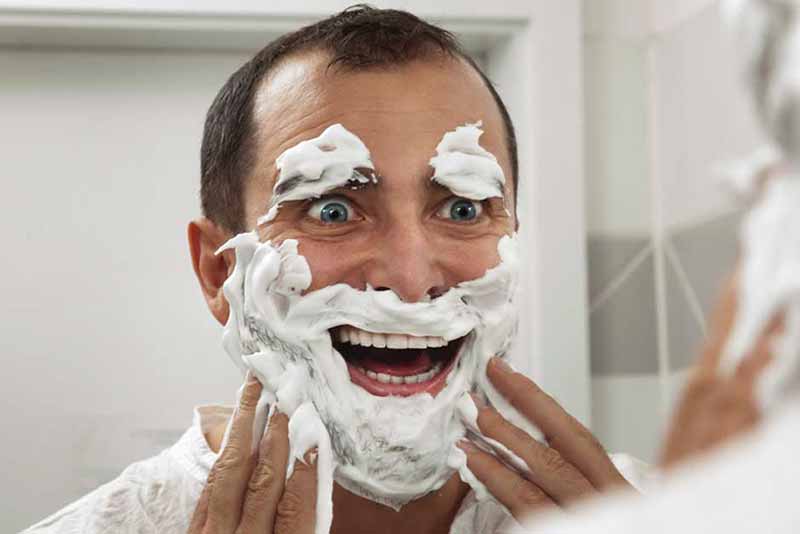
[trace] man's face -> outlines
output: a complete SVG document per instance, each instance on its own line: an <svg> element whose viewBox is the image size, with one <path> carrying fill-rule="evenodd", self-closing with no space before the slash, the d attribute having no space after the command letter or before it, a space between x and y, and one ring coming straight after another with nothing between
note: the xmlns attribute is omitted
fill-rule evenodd
<svg viewBox="0 0 800 534"><path fill-rule="evenodd" d="M351 73L326 70L328 57L321 53L308 53L288 59L266 79L255 101L254 119L259 129L256 166L245 187L246 227L255 229L257 219L267 211L278 172L274 161L279 155L301 141L317 137L330 125L340 123L365 143L380 179L377 185L359 190L340 189L318 200L285 203L274 220L260 228L261 240L298 239L300 253L308 261L313 276L310 291L342 282L362 291L367 287L392 289L404 302L416 302L441 293L463 281L479 278L498 262L497 245L500 237L513 232L515 225L510 163L502 120L493 98L476 72L460 61L445 58L420 61L390 70L370 70ZM452 192L430 180L433 170L429 162L444 134L465 123L483 122L481 146L496 156L507 178L505 198L456 204Z"/></svg>
<svg viewBox="0 0 800 534"><path fill-rule="evenodd" d="M248 227L259 230L234 237L222 249L235 249L236 266L225 283L225 296L232 306L223 341L234 361L253 371L265 387L266 402L290 416L290 444L301 448L303 441L293 438L292 428L313 429L321 457L328 455L338 483L351 492L396 508L442 486L465 459L455 444L467 432L456 411L470 390L496 398L484 372L490 356L506 354L516 326L515 292L518 267L510 179L511 174L502 121L491 96L476 73L455 60L417 62L395 70L326 75L327 57L311 54L284 62L263 85L256 100L254 116L259 128L257 162L245 192ZM358 188L330 189L356 181Z"/></svg>

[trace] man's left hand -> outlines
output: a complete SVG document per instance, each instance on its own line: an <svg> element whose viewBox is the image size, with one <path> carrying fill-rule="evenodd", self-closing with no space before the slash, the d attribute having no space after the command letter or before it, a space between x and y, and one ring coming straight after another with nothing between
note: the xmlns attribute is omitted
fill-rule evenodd
<svg viewBox="0 0 800 534"><path fill-rule="evenodd" d="M506 506L516 519L520 520L544 508L568 505L577 500L611 488L631 487L612 462L599 442L588 430L526 376L515 372L501 359L494 357L487 367L488 378L501 394L507 398L514 408L543 432L546 443L541 442L508 421L492 407L479 407L477 423L482 434L504 445L524 461L531 472L523 474L506 466L498 458L463 440L460 445L467 455L467 467L481 481L500 503Z"/></svg>

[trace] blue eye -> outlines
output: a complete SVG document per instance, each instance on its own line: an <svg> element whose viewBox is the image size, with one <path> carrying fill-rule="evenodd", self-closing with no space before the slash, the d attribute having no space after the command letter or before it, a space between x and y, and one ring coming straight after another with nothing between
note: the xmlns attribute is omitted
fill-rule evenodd
<svg viewBox="0 0 800 534"><path fill-rule="evenodd" d="M439 211L438 216L455 221L462 222L469 222L478 218L482 213L482 206L480 202L458 197L455 197L445 203Z"/></svg>
<svg viewBox="0 0 800 534"><path fill-rule="evenodd" d="M322 199L314 202L308 211L308 215L326 224L334 224L347 222L350 217L350 213L351 209L349 204L346 200L337 198L338 199Z"/></svg>

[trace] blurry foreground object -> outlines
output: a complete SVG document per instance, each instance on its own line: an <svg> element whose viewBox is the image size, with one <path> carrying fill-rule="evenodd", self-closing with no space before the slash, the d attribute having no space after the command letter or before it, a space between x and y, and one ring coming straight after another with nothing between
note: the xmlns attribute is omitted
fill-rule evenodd
<svg viewBox="0 0 800 534"><path fill-rule="evenodd" d="M758 198L743 222L740 237L742 259L738 284L737 309L731 332L726 343L721 363L723 373L729 377L757 346L759 338L777 316L782 315L785 327L771 344L774 358L757 382L755 394L760 405L765 409L796 389L800 373L798 366L800 359L800 26L800 3L793 0L732 0L725 4L728 16L745 47L746 75L756 109L767 133L783 161L781 168L773 173L761 188L753 186L749 190L758 191ZM757 183L763 175L754 168L749 179Z"/></svg>
<svg viewBox="0 0 800 534"><path fill-rule="evenodd" d="M782 332L782 323L778 318L773 321L748 354L740 360L735 370L729 373L721 373L719 366L737 314L737 300L738 278L734 276L728 281L712 318L710 331L701 356L692 375L689 380L674 414L662 453L661 466L668 468L689 457L709 450L752 429L759 420L761 411L756 398L756 387L766 368L772 363L771 348L774 341Z"/></svg>
<svg viewBox="0 0 800 534"><path fill-rule="evenodd" d="M662 463L668 470L661 487L644 497L618 496L595 501L570 516L554 517L531 524L520 532L545 532L549 534L616 533L800 533L800 512L795 499L800 466L796 459L800 439L800 207L800 0L730 0L722 3L745 48L747 82L759 117L774 146L767 150L778 157L765 157L763 150L735 174L735 190L749 194L751 207L740 229L740 262L711 320L712 327L702 355L675 414L665 446Z"/></svg>

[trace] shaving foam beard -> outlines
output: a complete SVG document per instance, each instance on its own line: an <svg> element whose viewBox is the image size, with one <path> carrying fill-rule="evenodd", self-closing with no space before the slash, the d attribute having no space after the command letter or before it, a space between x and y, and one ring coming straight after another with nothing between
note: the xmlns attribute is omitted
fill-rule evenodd
<svg viewBox="0 0 800 534"><path fill-rule="evenodd" d="M259 242L255 232L237 235L223 247L236 251L236 267L223 288L232 310L223 336L226 350L240 367L252 370L263 384L265 401L291 417L302 404L310 402L321 420L332 448L335 480L348 491L399 510L403 505L441 487L455 471L448 461L466 430L456 411L457 402L467 391L490 389L484 372L489 358L507 352L516 327L517 254L515 238L503 237L498 244L501 262L480 278L460 284L443 295L427 302L403 303L393 291L357 290L343 283L302 294L312 284L308 262L297 253L297 241L287 240L278 246ZM351 382L345 359L332 347L330 328L347 324L367 331L443 337L450 341L466 336L444 388L434 397L425 392L406 397L377 397ZM306 450L292 450L293 456L301 459Z"/></svg>

